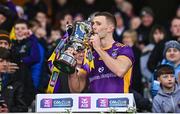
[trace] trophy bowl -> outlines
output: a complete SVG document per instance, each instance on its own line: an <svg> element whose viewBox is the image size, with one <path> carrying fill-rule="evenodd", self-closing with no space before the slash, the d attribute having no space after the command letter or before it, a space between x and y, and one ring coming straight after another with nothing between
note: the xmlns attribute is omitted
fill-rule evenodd
<svg viewBox="0 0 180 114"><path fill-rule="evenodd" d="M53 62L53 63L56 68L63 72L67 74L71 74L75 72L76 63L77 63L76 59L70 55L69 55L65 53L64 53L60 56L61 57Z"/></svg>
<svg viewBox="0 0 180 114"><path fill-rule="evenodd" d="M73 32L71 34L68 38L69 39L65 46L64 47L63 51L62 49L61 52L60 57L53 62L54 66L61 71L67 74L71 74L75 72L75 69L77 62L75 58L73 56L66 53L64 52L69 48L67 47L72 47L73 49L73 50L77 51L85 49L84 40L89 37L90 33L91 35L92 28L91 30L91 25L89 23L85 22L75 22L72 28L73 28Z"/></svg>

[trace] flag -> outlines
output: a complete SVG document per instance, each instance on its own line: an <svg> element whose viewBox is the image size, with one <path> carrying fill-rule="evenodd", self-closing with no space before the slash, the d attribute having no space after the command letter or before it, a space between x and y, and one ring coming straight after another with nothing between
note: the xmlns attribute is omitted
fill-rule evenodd
<svg viewBox="0 0 180 114"><path fill-rule="evenodd" d="M10 40L16 40L15 31L14 27L12 27L10 34Z"/></svg>
<svg viewBox="0 0 180 114"><path fill-rule="evenodd" d="M89 73L93 68L94 70L94 62L91 48L86 48L85 50L85 54L83 63L82 67Z"/></svg>

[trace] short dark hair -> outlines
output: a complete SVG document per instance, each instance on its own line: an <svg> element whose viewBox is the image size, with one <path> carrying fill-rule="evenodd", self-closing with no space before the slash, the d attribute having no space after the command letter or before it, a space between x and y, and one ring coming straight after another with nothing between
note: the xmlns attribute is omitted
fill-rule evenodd
<svg viewBox="0 0 180 114"><path fill-rule="evenodd" d="M108 12L99 12L95 14L95 18L97 16L102 16L106 17L106 19L110 21L113 25L114 25L115 29L117 24L115 16Z"/></svg>
<svg viewBox="0 0 180 114"><path fill-rule="evenodd" d="M17 24L26 24L29 29L29 27L30 26L27 20L21 19L19 19L15 21L14 26Z"/></svg>
<svg viewBox="0 0 180 114"><path fill-rule="evenodd" d="M175 72L173 67L169 65L165 64L164 65L160 65L156 68L155 73L156 76L159 77L164 74L174 74Z"/></svg>

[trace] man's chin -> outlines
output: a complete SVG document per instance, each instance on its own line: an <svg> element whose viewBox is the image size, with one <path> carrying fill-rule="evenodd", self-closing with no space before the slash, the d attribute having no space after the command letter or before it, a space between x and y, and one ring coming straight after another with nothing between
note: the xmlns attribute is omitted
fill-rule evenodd
<svg viewBox="0 0 180 114"><path fill-rule="evenodd" d="M22 40L26 38L20 37L18 37L17 40Z"/></svg>

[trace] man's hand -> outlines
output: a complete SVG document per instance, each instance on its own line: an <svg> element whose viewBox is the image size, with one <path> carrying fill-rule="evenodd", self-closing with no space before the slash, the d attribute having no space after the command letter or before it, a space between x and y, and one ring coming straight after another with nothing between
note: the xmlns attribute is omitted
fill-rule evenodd
<svg viewBox="0 0 180 114"><path fill-rule="evenodd" d="M5 113L9 112L9 111L6 104L2 104L2 106L0 106L0 111L1 113Z"/></svg>
<svg viewBox="0 0 180 114"><path fill-rule="evenodd" d="M16 72L17 68L18 70L19 68L16 63L8 62L0 62L0 72L3 73L12 73Z"/></svg>
<svg viewBox="0 0 180 114"><path fill-rule="evenodd" d="M90 41L90 42L95 50L98 51L96 50L101 48L100 45L100 39L98 35L99 34L95 34L91 36Z"/></svg>
<svg viewBox="0 0 180 114"><path fill-rule="evenodd" d="M18 68L19 70L19 68L16 63L8 62L7 63L7 67L6 72L9 73L13 73L17 71Z"/></svg>
<svg viewBox="0 0 180 114"><path fill-rule="evenodd" d="M68 48L64 53L65 53L73 57L77 60L77 66L81 66L84 58L84 52L85 54L84 50L76 51L73 49L75 48L69 47Z"/></svg>
<svg viewBox="0 0 180 114"><path fill-rule="evenodd" d="M73 58L76 53L77 55L77 51L73 50L75 49L71 47L67 47L69 48L63 53L65 53L72 56Z"/></svg>
<svg viewBox="0 0 180 114"><path fill-rule="evenodd" d="M7 68L6 69L6 64L4 62L0 62L0 71L1 73L5 73Z"/></svg>

